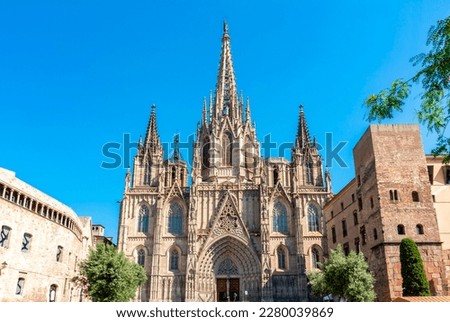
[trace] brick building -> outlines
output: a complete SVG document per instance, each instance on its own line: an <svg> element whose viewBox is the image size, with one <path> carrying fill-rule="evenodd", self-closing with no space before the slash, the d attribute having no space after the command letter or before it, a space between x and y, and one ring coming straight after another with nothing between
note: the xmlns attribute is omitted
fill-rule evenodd
<svg viewBox="0 0 450 322"><path fill-rule="evenodd" d="M399 250L400 241L406 237L412 238L417 244L420 250L432 292L436 295L446 295L448 282L444 263L446 252L443 252L436 212L434 205L427 163L422 147L419 127L415 125L371 125L364 134L354 148L353 152L355 169L355 177L323 207L326 215L328 238L330 248L334 248L340 243L346 252L353 250L363 252L376 279L375 290L379 300L386 301L402 296L402 283Z"/></svg>

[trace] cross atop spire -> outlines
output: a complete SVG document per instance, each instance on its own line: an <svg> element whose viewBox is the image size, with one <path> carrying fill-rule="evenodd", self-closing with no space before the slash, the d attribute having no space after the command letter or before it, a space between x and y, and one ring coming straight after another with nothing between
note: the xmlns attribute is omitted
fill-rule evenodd
<svg viewBox="0 0 450 322"><path fill-rule="evenodd" d="M150 152L155 153L160 149L161 145L160 140L157 129L156 114L156 107L154 103L151 107L151 114L147 129L145 141L145 147L144 145L145 150L149 150Z"/></svg>
<svg viewBox="0 0 450 322"><path fill-rule="evenodd" d="M303 105L300 105L299 108L298 130L297 133L296 144L297 148L299 148L303 149L310 146L310 136L305 116L304 111Z"/></svg>
<svg viewBox="0 0 450 322"><path fill-rule="evenodd" d="M216 89L214 105L214 117L217 118L227 115L232 119L236 119L241 120L242 118L241 112L239 109L237 87L236 85L231 53L230 38L228 32L228 24L224 22L223 30L222 45Z"/></svg>

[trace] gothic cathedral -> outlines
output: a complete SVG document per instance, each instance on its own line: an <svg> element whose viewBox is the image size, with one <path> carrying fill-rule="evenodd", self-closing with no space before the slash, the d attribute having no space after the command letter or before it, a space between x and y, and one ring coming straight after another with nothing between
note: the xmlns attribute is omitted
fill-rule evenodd
<svg viewBox="0 0 450 322"><path fill-rule="evenodd" d="M309 296L306 272L317 266L327 249L325 218L321 208L331 195L331 185L328 171L323 177L322 162L315 140L311 140L302 106L299 111L298 128L292 150L291 162L281 157L263 159L260 155L260 146L251 117L249 101L239 97L233 68L228 27L224 24L219 70L215 93L208 104L204 102L201 121L198 125L191 170L181 156L176 143L170 158L164 159L163 150L157 130L156 109L152 108L145 139L139 145L132 172L126 175L124 193L120 211L118 249L145 268L149 280L138 290L137 301L307 301ZM192 183L188 184L189 171Z"/></svg>

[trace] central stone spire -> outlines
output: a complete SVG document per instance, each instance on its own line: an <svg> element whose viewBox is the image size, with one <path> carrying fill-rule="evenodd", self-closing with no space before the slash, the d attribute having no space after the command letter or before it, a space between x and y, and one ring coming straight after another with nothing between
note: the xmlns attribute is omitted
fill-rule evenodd
<svg viewBox="0 0 450 322"><path fill-rule="evenodd" d="M213 110L213 116L217 119L226 116L233 120L237 120L242 122L242 113L238 98L237 88L236 84L231 52L230 37L228 33L228 24L224 22L223 30L222 45L216 89Z"/></svg>

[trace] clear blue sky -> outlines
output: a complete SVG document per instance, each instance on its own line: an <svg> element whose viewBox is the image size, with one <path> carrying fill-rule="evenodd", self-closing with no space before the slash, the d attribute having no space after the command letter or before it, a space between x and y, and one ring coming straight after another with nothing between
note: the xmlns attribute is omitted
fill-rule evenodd
<svg viewBox="0 0 450 322"><path fill-rule="evenodd" d="M0 166L15 171L18 177L70 206L80 215L91 216L94 222L105 225L107 235L116 238L119 210L117 201L122 197L125 168L103 169L100 163L112 161L102 154L102 146L109 142L122 143L124 134L129 134L132 141L145 134L151 103L157 104L158 127L162 142L171 142L174 133L178 131L182 142L194 133L201 114L203 97L215 88L222 33L222 23L225 19L229 24L233 57L238 87L250 101L259 139L270 133L273 142L293 142L297 126L298 105L303 103L311 132L321 144L325 143L325 133L333 133L333 144L348 142L340 153L348 167L331 164L334 191L338 192L353 176L352 148L368 126L362 104L366 96L389 85L390 81L398 77L410 78L416 69L408 62L411 57L426 50L426 35L430 25L450 14L450 2L446 0L420 1L405 0L347 1L116 1L11 1L0 1ZM417 100L412 99L407 107L411 111L397 116L392 122L418 122L413 111L417 106ZM433 147L434 137L422 131L426 153Z"/></svg>

